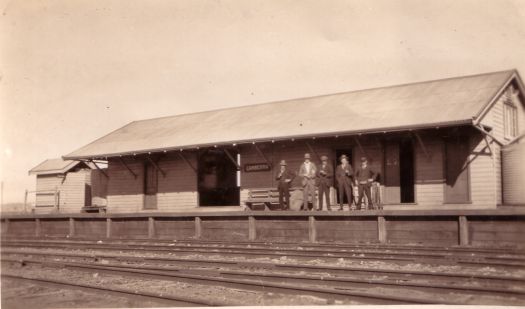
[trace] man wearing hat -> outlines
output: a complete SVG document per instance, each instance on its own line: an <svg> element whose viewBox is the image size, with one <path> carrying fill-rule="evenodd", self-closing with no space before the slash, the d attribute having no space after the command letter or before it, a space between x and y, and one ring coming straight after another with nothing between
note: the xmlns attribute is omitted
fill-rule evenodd
<svg viewBox="0 0 525 309"><path fill-rule="evenodd" d="M285 160L281 160L280 165L280 170L276 177L277 182L278 180L279 202L280 207L282 210L286 210L290 209L290 195L289 191L290 185L294 178L295 178L295 174L291 171L287 169L287 165ZM286 207L284 204L283 198L286 202Z"/></svg>
<svg viewBox="0 0 525 309"><path fill-rule="evenodd" d="M327 210L331 210L330 199L329 195L330 193L330 188L332 187L333 179L333 170L332 166L328 162L328 157L324 155L320 157L322 162L317 175L318 179L319 206L318 210L323 210L323 196L324 194L326 197Z"/></svg>
<svg viewBox="0 0 525 309"><path fill-rule="evenodd" d="M303 177L302 181L303 189L303 206L300 210L308 210L308 203L309 197L311 194L312 198L313 209L317 209L316 208L317 201L315 197L315 180L317 172L317 169L314 163L310 161L310 154L306 153L304 156L305 161L301 165L299 172L299 176Z"/></svg>
<svg viewBox="0 0 525 309"><path fill-rule="evenodd" d="M336 171L336 178L338 186L339 202L340 205L339 210L343 210L343 202L345 193L347 198L350 209L353 201L352 179L353 177L353 171L352 167L348 161L348 157L343 154L340 158L341 164L337 166Z"/></svg>
<svg viewBox="0 0 525 309"><path fill-rule="evenodd" d="M372 171L368 165L367 158L362 156L361 161L361 166L357 169L356 174L356 183L358 186L358 192L359 196L357 205L357 209L360 210L362 205L363 193L366 194L368 202L368 208L372 210L375 206L373 201L371 197L371 183L376 179L376 174Z"/></svg>

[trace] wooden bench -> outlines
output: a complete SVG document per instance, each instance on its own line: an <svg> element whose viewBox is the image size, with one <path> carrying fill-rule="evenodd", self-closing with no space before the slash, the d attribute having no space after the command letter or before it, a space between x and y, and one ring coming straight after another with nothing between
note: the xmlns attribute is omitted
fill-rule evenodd
<svg viewBox="0 0 525 309"><path fill-rule="evenodd" d="M84 206L86 207L82 207L81 210L82 213L106 213L106 206Z"/></svg>
<svg viewBox="0 0 525 309"><path fill-rule="evenodd" d="M246 208L245 210L283 210L279 204L279 193L277 188L257 188L255 189L250 189L248 193L248 199L244 201ZM301 187L291 187L289 191L291 195L290 202L292 205L292 193L296 191L301 191L304 189ZM315 198L317 198L317 189L316 191ZM309 203L310 207L312 204L310 201ZM290 208L290 205L287 207Z"/></svg>
<svg viewBox="0 0 525 309"><path fill-rule="evenodd" d="M248 209L253 210L274 210L281 209L278 198L279 194L277 188L259 188L257 189L250 189L248 195L248 199L244 201L244 203Z"/></svg>

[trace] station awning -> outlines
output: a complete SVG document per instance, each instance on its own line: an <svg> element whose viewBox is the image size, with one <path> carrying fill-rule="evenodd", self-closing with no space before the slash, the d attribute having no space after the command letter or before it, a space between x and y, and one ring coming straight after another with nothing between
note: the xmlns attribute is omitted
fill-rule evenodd
<svg viewBox="0 0 525 309"><path fill-rule="evenodd" d="M210 146L258 142L294 138L331 136L338 135L450 126L471 124L495 98L500 91L512 80L519 77L515 70L506 71L423 82L341 93L232 108L131 122L127 125L65 156L64 159L87 159Z"/></svg>

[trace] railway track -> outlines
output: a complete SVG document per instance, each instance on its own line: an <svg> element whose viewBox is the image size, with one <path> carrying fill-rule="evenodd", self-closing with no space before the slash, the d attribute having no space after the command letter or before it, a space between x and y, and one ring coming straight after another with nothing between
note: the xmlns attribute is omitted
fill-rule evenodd
<svg viewBox="0 0 525 309"><path fill-rule="evenodd" d="M145 277L155 279L194 282L201 284L216 285L260 291L294 294L301 293L329 299L345 300L358 298L369 303L386 304L401 304L405 303L426 304L438 303L445 304L459 304L463 302L457 300L458 294L463 297L478 296L489 294L504 297L514 297L516 302L525 301L525 289L510 290L505 288L470 286L452 286L448 284L414 282L379 279L363 279L348 277L337 277L309 275L266 273L257 273L244 271L232 271L188 270L180 268L156 267L141 265L107 264L103 265L94 263L62 263L31 260L24 260L23 265L34 265L72 269L89 272L108 273L126 276ZM418 296L399 295L399 290L409 288L413 292L423 293ZM371 286L383 289L383 294L366 290ZM456 294L456 300L445 297L452 292ZM1 262L16 263L19 261L3 259Z"/></svg>
<svg viewBox="0 0 525 309"><path fill-rule="evenodd" d="M163 295L160 293L151 293L129 289L125 289L116 287L105 287L97 286L64 280L54 279L49 279L29 277L21 275L9 274L1 274L1 278L6 278L17 281L28 282L42 286L65 289L72 289L91 292L102 293L118 296L132 297L135 301L154 301L154 302L170 306L181 307L204 306L223 306L228 304L210 301L203 299L198 299L182 296L175 296Z"/></svg>
<svg viewBox="0 0 525 309"><path fill-rule="evenodd" d="M444 296L451 293L465 297L477 297L489 295L505 298L511 297L512 303L525 304L525 278L521 277L467 273L453 273L357 267L345 267L314 265L297 265L262 262L238 261L211 259L204 256L197 259L171 257L139 257L135 254L80 253L66 251L82 249L82 245L59 248L65 252L45 252L29 251L23 248L2 250L2 263L15 263L81 269L85 271L102 271L128 276L145 276L210 284L217 284L239 288L240 287L261 290L286 291L291 294L303 293L320 297L346 300L353 297L364 299L368 303L435 303L436 295L443 297L441 303L459 304L464 302L451 300ZM422 293L422 297L411 297L399 292L408 289ZM380 295L375 291L370 294L365 290L372 287L386 289ZM104 252L108 247L100 246L99 251ZM27 257L38 257L37 261ZM56 261L58 256L64 260ZM112 261L110 266L107 261Z"/></svg>
<svg viewBox="0 0 525 309"><path fill-rule="evenodd" d="M184 254L220 254L226 256L242 256L263 257L272 256L277 257L284 256L309 259L313 258L334 259L377 260L400 263L425 262L437 261L441 264L448 263L493 266L516 267L521 268L525 267L525 253L521 254L516 252L504 253L496 251L490 252L471 252L455 248L443 250L415 247L398 249L377 247L371 248L363 247L330 247L326 246L310 247L302 245L292 247L279 244L270 244L252 243L244 245L195 243L187 242L183 243L175 242L167 244L156 244L125 242L109 242L101 243L85 241L81 242L63 241L6 241L2 242L2 247L32 247L59 248L78 248L98 250L140 251L147 252L166 252Z"/></svg>

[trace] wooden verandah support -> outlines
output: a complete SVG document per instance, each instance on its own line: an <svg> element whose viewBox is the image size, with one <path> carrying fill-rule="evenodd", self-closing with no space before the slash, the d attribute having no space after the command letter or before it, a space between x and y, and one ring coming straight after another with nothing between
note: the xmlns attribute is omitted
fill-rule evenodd
<svg viewBox="0 0 525 309"><path fill-rule="evenodd" d="M133 171L125 162L121 157L118 157L118 159L122 166L124 166L134 177L135 180L137 178L137 174L134 172Z"/></svg>

